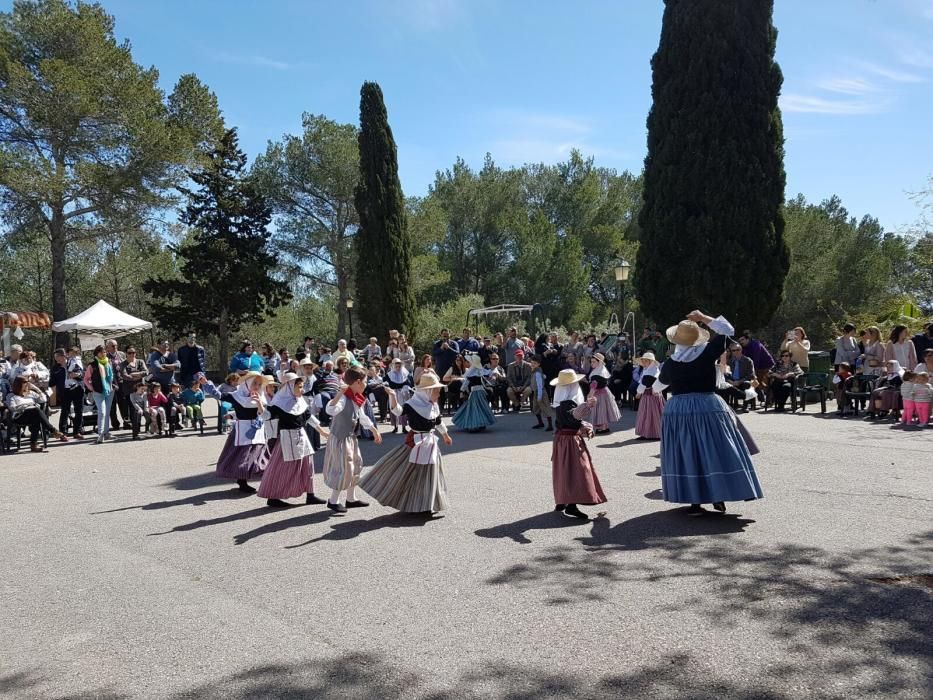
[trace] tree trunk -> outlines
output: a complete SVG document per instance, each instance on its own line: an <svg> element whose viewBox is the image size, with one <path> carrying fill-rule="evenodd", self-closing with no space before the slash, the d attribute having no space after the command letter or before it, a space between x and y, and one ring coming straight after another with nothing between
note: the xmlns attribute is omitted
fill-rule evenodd
<svg viewBox="0 0 933 700"><path fill-rule="evenodd" d="M66 243L65 224L63 211L59 209L53 211L49 226L51 262L52 297L52 315L54 321L62 321L68 318L65 290L65 263ZM53 347L64 347L68 345L68 332L58 332L53 335Z"/></svg>
<svg viewBox="0 0 933 700"><path fill-rule="evenodd" d="M227 309L221 309L220 318L218 324L218 368L220 376L225 376L229 367L229 345L228 314Z"/></svg>
<svg viewBox="0 0 933 700"><path fill-rule="evenodd" d="M347 311L346 302L349 296L348 281L348 272L346 269L346 258L341 254L334 256L335 268L335 274L337 285L338 296L337 311L337 334L338 338L347 338ZM329 346L337 339L330 339L322 341Z"/></svg>

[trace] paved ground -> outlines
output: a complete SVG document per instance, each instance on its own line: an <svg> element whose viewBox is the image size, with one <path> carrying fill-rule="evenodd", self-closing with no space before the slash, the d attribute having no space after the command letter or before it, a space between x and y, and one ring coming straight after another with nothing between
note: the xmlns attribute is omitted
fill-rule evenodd
<svg viewBox="0 0 933 700"><path fill-rule="evenodd" d="M426 522L374 506L340 518L317 506L270 512L256 496L241 497L210 474L223 439L215 434L131 443L53 445L47 455L0 456L4 487L0 494L0 695L5 697L332 698L817 698L929 698L933 692L933 590L916 583L876 580L933 573L933 430L918 432L809 415L751 415L745 420L764 450L757 460L766 500L735 506L735 513L692 519L659 500L658 443L635 441L630 413L621 432L592 441L592 452L610 501L599 518L585 525L552 513L548 435L528 430L529 416L507 416L485 435L457 435L445 458L454 509L447 516ZM383 447L365 446L367 462L402 438L389 435Z"/></svg>

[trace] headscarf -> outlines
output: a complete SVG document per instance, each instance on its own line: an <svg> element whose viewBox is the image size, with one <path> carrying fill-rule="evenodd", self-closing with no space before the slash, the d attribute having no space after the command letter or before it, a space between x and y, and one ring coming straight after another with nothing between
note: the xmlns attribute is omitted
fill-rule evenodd
<svg viewBox="0 0 933 700"><path fill-rule="evenodd" d="M305 377L298 377L282 384L269 404L270 407L275 406L287 413L294 415L302 415L308 407L307 402L303 396L297 398L294 393L294 388L295 384L304 382Z"/></svg>
<svg viewBox="0 0 933 700"><path fill-rule="evenodd" d="M246 408L252 408L263 407L265 404L264 391L257 391L258 405L254 401L254 397L251 396L251 390L252 384L256 381L256 377L249 377L238 384L236 391L230 395L237 403Z"/></svg>
<svg viewBox="0 0 933 700"><path fill-rule="evenodd" d="M591 369L589 376L591 378L599 376L599 377L610 378L610 374L607 368L606 368L604 360L601 360L594 355L591 356L591 361L596 362L596 366Z"/></svg>
<svg viewBox="0 0 933 700"><path fill-rule="evenodd" d="M405 403L418 413L419 415L428 420L433 420L440 416L440 408L437 402L431 400L432 389L420 389L415 391L412 397L408 399Z"/></svg>
<svg viewBox="0 0 933 700"><path fill-rule="evenodd" d="M554 396L552 403L552 407L558 407L563 401L570 400L579 405L584 403L585 399L579 381L573 383L555 387Z"/></svg>
<svg viewBox="0 0 933 700"><path fill-rule="evenodd" d="M409 377L409 372L402 364L399 370L395 370L394 368L398 363L393 361L393 369L389 370L387 374L388 378L394 383L399 384L403 384L407 382Z"/></svg>
<svg viewBox="0 0 933 700"><path fill-rule="evenodd" d="M902 368L897 360L891 360L887 362L888 368L887 373L888 378L892 378L895 376L902 377L904 373L904 369Z"/></svg>

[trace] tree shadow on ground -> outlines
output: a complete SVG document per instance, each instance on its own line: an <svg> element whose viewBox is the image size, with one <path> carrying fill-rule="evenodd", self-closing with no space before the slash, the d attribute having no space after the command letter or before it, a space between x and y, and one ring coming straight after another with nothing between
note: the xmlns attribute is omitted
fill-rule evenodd
<svg viewBox="0 0 933 700"><path fill-rule="evenodd" d="M206 700L252 700L256 699L287 700L314 698L321 700L400 700L404 698L418 700L536 700L540 698L570 697L604 700L632 697L656 697L671 700L695 700L712 697L740 700L785 700L793 696L762 688L761 679L733 680L718 676L706 665L686 654L666 655L649 664L629 672L578 674L559 673L528 665L502 663L495 660L482 660L457 675L441 675L417 668L403 668L377 653L355 652L328 658L312 658L299 663L261 666L172 695L173 700L184 698L202 698Z"/></svg>
<svg viewBox="0 0 933 700"><path fill-rule="evenodd" d="M33 670L10 673L0 677L0 697L51 697L44 687L48 681L46 677ZM120 700L131 696L116 693L103 689L96 689L92 691L86 691L55 696L64 700L81 700L85 699L114 700Z"/></svg>
<svg viewBox="0 0 933 700"><path fill-rule="evenodd" d="M331 526L331 530L320 536L298 544L285 546L286 549L300 548L321 541L340 541L353 539L367 533L384 529L407 528L423 527L440 518L417 514L397 512L370 519L343 519L339 516L333 516L338 522Z"/></svg>
<svg viewBox="0 0 933 700"><path fill-rule="evenodd" d="M555 511L547 512L502 525L476 530L475 534L481 537L493 539L500 538L510 539L521 544L528 544L532 542L525 534L530 531L585 526L588 522L572 518Z"/></svg>
<svg viewBox="0 0 933 700"><path fill-rule="evenodd" d="M486 580L488 584L526 589L552 605L575 605L606 597L610 587L650 584L674 584L671 602L660 610L674 615L686 610L706 618L711 626L726 630L754 625L770 636L785 661L768 669L783 687L807 688L809 697L930 697L933 668L933 638L929 633L933 610L933 596L918 574L933 574L933 531L909 537L904 546L856 549L840 553L791 544L760 545L735 536L751 522L735 516L709 515L693 519L672 511L644 516L613 526L604 518L594 520L590 536L578 539L583 546L555 548L518 566L510 566ZM650 548L651 557L632 555ZM695 697L716 696L705 692Z"/></svg>

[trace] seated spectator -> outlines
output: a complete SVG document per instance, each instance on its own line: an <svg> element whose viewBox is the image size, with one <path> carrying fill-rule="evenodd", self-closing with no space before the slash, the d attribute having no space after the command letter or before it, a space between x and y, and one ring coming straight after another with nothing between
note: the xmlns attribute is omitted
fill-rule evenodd
<svg viewBox="0 0 933 700"><path fill-rule="evenodd" d="M849 377L853 376L852 368L848 362L844 362L836 364L836 371L832 380L835 398L837 405L837 414L841 415L845 404L844 395L845 382Z"/></svg>
<svg viewBox="0 0 933 700"><path fill-rule="evenodd" d="M319 369L309 358L305 357L297 363L297 367L292 370L296 374L303 378L303 395L308 396L313 394L315 384L319 377L317 371Z"/></svg>
<svg viewBox="0 0 933 700"><path fill-rule="evenodd" d="M357 362L352 352L348 348L347 340L339 339L337 345L337 349L333 354L331 359L333 360L336 366L337 362L344 357L347 361L347 367Z"/></svg>
<svg viewBox="0 0 933 700"><path fill-rule="evenodd" d="M170 389L169 400L169 414L170 436L175 437L175 430L180 430L183 426L186 415L185 405L181 390L181 385L177 382L173 382Z"/></svg>
<svg viewBox="0 0 933 700"><path fill-rule="evenodd" d="M432 355L424 354L421 359L419 366L415 369L413 377L414 384L417 384L420 380L421 375L426 371L434 372Z"/></svg>
<svg viewBox="0 0 933 700"><path fill-rule="evenodd" d="M379 418L380 422L386 422L388 414L389 404L388 395L385 390L386 384L386 379L381 362L376 360L369 364L367 368L366 388L364 393L370 401L374 401L379 409Z"/></svg>
<svg viewBox="0 0 933 700"><path fill-rule="evenodd" d="M350 365L350 360L346 356L342 356L337 358L335 364L334 371L337 375L342 380L344 374Z"/></svg>
<svg viewBox="0 0 933 700"><path fill-rule="evenodd" d="M872 411L875 416L880 417L887 415L898 416L901 406L900 388L904 371L897 360L887 360L886 365L886 372L879 380L872 394Z"/></svg>
<svg viewBox="0 0 933 700"><path fill-rule="evenodd" d="M744 356L742 346L738 343L734 343L729 347L730 357L728 361L729 371L725 381L728 387L717 392L726 400L732 399L734 402L754 400L757 395L752 385L755 378L754 362L749 358Z"/></svg>
<svg viewBox="0 0 933 700"><path fill-rule="evenodd" d="M774 359L766 347L757 339L753 337L749 330L745 330L738 338L738 342L742 347L743 355L751 359L754 365L755 378L757 379L759 386L759 398L763 398L763 393L768 381L769 372L774 365Z"/></svg>
<svg viewBox="0 0 933 700"><path fill-rule="evenodd" d="M770 369L768 388L771 394L776 412L783 412L787 400L794 389L796 378L803 374L803 370L793 360L790 352L785 350L780 353L778 362Z"/></svg>
<svg viewBox="0 0 933 700"><path fill-rule="evenodd" d="M531 385L532 375L532 366L524 360L525 354L523 350L516 350L514 353L515 361L506 367L507 395L514 412L520 412L522 404L526 399L530 400L533 390Z"/></svg>
<svg viewBox="0 0 933 700"><path fill-rule="evenodd" d="M627 350L617 355L612 371L609 382L609 388L617 403L626 403L629 399L629 388L632 382L634 367Z"/></svg>
<svg viewBox="0 0 933 700"><path fill-rule="evenodd" d="M933 323L927 323L922 332L913 336L912 340L917 358L923 358L927 350L933 350Z"/></svg>
<svg viewBox="0 0 933 700"><path fill-rule="evenodd" d="M414 373L414 365L416 357L414 349L407 343L406 335L399 335L397 338L397 346L398 352L395 357L402 360L403 365L410 373Z"/></svg>
<svg viewBox="0 0 933 700"><path fill-rule="evenodd" d="M933 348L929 348L924 351L920 362L914 368L913 372L921 372L925 371L929 373L933 374Z"/></svg>
<svg viewBox="0 0 933 700"><path fill-rule="evenodd" d="M49 386L51 374L42 362L38 361L34 351L28 350L20 354L18 364L12 366L8 374L10 385L19 377L23 377L45 397L48 397L45 393Z"/></svg>
<svg viewBox="0 0 933 700"><path fill-rule="evenodd" d="M262 357L254 351L252 342L248 339L244 339L241 344L240 351L234 355L231 360L229 368L231 372L235 372L241 376L251 371L261 373L264 367L264 363Z"/></svg>
<svg viewBox="0 0 933 700"><path fill-rule="evenodd" d="M191 382L190 386L182 391L182 399L184 404L186 416L192 427L204 427L204 421L202 411L202 406L204 399L204 393L200 388L199 381L196 379Z"/></svg>
<svg viewBox="0 0 933 700"><path fill-rule="evenodd" d="M167 427L167 414L171 407L168 397L162 392L161 385L157 382L153 382L150 386L147 401L150 423L150 434L161 436Z"/></svg>
<svg viewBox="0 0 933 700"><path fill-rule="evenodd" d="M483 378L483 383L490 405L501 412L506 410L508 401L507 392L507 379L505 371L499 363L499 356L496 352L489 355L489 364L484 371Z"/></svg>
<svg viewBox="0 0 933 700"><path fill-rule="evenodd" d="M375 337L370 337L368 345L364 347L361 354L366 363L369 364L378 359L381 359L382 355L382 350L378 343L378 339Z"/></svg>
<svg viewBox="0 0 933 700"><path fill-rule="evenodd" d="M464 375L467 369L466 363L463 356L458 354L454 359L453 363L441 379L442 383L446 385L447 402L448 410L452 413L459 409L462 399L462 394L465 388L464 379Z"/></svg>
<svg viewBox="0 0 933 700"><path fill-rule="evenodd" d="M11 418L14 424L28 428L30 432L30 451L35 452L42 452L46 450L38 443L43 426L53 437L65 443L69 440L62 432L54 428L45 412L44 405L44 394L39 387L31 383L23 376L18 376L14 381L10 392L6 398L6 405L11 413Z"/></svg>
<svg viewBox="0 0 933 700"><path fill-rule="evenodd" d="M140 435L141 427L149 414L148 411L147 388L145 383L141 381L135 385L135 391L129 395L129 403L131 412L132 440L138 440Z"/></svg>

